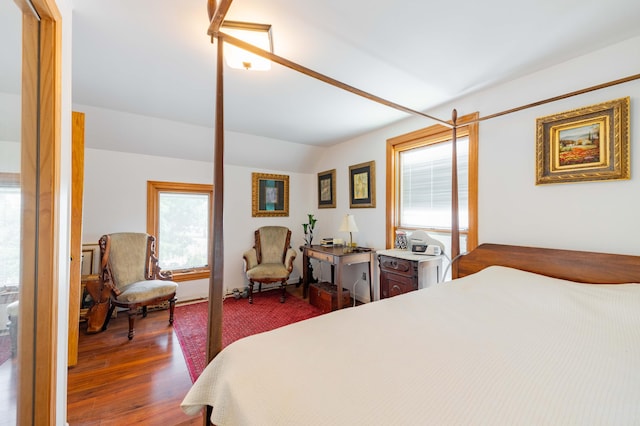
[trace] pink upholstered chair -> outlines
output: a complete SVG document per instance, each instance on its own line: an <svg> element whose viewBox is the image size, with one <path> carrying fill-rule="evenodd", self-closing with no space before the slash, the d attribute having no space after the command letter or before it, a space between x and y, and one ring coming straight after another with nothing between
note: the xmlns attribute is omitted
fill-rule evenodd
<svg viewBox="0 0 640 426"><path fill-rule="evenodd" d="M249 281L249 303L253 303L253 287L256 282L259 284L259 292L263 283L270 283L281 282L282 294L280 300L282 304L285 300L286 292L286 284L293 267L293 262L296 256L296 252L290 246L291 232L288 228L280 226L264 226L255 231L255 243L254 247L243 254L244 267L246 275Z"/></svg>
<svg viewBox="0 0 640 426"><path fill-rule="evenodd" d="M155 237L144 233L115 233L107 235L103 235L99 241L101 256L101 276L104 284L111 289L110 307L102 329L105 331L116 306L128 309L129 328L128 339L132 339L134 335L134 321L139 309L142 308L142 315L146 318L148 305L156 305L169 301L169 323L173 325L173 319L176 296L177 284L171 280L171 275L160 270L155 253Z"/></svg>

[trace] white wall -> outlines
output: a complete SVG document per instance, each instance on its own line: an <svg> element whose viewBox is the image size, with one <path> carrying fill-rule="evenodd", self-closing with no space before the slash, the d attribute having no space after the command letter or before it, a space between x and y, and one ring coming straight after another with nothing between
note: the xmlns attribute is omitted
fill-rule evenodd
<svg viewBox="0 0 640 426"><path fill-rule="evenodd" d="M635 81L480 123L479 208L479 241L632 254L640 254L633 236L640 234L640 225L633 212L639 209L638 193L640 181L634 172L639 163L638 139L632 130L640 125L636 107L640 93L640 82ZM281 224L293 230L292 247L303 243L302 225L308 212L319 218L315 234L319 238L330 236L347 239L348 235L337 232L343 214L354 213L359 229L353 238L359 245L385 249L386 139L435 124L427 119L411 118L397 124L329 148L313 148L236 133L227 133L225 161L225 286L227 290L247 285L242 273L241 253L251 246L253 230L264 224ZM631 96L631 153L632 180L535 186L535 118L625 96ZM212 163L97 150L89 148L87 152L85 195L85 226L84 241L94 242L105 232L146 229L146 179L206 183L212 180ZM640 50L640 38L635 38L504 85L494 87L429 112L444 119L449 118L454 107L461 116L478 110L481 116L633 74L640 68L640 57L628 53ZM290 175L290 216L286 218L251 218L251 172L264 172ZM372 160L376 162L376 208L349 209L348 166ZM316 173L336 168L336 209L317 209ZM357 298L368 301L368 288L358 279L366 269L363 265L353 265L347 269L344 279L345 287L351 289L358 281ZM92 108L87 115L87 134L102 137L90 129L93 116L102 112ZM301 273L301 254L291 278L293 282ZM186 137L202 138L201 128L186 132ZM121 199L126 208L117 207L106 200ZM315 269L325 277L329 274L328 267ZM128 123L137 118L130 115L126 119ZM107 173L109 166L119 173ZM207 288L203 279L198 288ZM195 292L206 297L205 290ZM374 281L377 295L377 275Z"/></svg>
<svg viewBox="0 0 640 426"><path fill-rule="evenodd" d="M20 155L21 145L19 142L11 141L0 141L0 172L7 173L20 173Z"/></svg>
<svg viewBox="0 0 640 426"><path fill-rule="evenodd" d="M640 180L637 169L640 165L639 136L634 130L640 128L640 115L637 110L640 97L640 81L630 82L480 123L479 182L479 243L488 242L640 255L636 237L640 234L640 222L636 218L640 205ZM535 126L536 118L627 96L631 97L631 180L535 186ZM427 113L448 120L454 107L462 115L477 111L483 116L587 87L636 74L640 68L640 38L634 38L563 64L458 100L451 104ZM338 212L348 207L346 165L375 158L377 162L377 190L378 202L375 211L354 210L364 243L374 246L384 245L385 164L383 160L387 138L432 125L428 120L412 118L399 124L332 148L318 164L317 171L338 167Z"/></svg>
<svg viewBox="0 0 640 426"><path fill-rule="evenodd" d="M213 166L212 162L184 160L146 155L92 149L87 149L85 153L85 175L83 229L83 243L96 244L101 235L113 232L146 232L146 185L149 180L211 184L213 180ZM253 246L253 231L262 225L280 225L289 227L292 231L291 246L296 248L303 243L302 223L306 221L308 209L314 195L309 189L314 183L311 175L283 171L251 168L226 165L224 178L225 182L224 246L225 256L224 285L228 293L234 288L244 288L248 283L242 272L242 253ZM251 198L252 172L287 174L290 180L290 213L288 217L258 218L251 217ZM181 283L177 295L180 301L208 297L208 280L195 280ZM301 274L301 255L295 260L295 266L290 282L296 281Z"/></svg>

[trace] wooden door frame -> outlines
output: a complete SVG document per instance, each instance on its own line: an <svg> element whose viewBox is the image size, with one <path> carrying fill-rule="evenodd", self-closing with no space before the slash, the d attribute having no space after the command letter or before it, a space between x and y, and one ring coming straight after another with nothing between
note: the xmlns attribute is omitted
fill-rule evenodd
<svg viewBox="0 0 640 426"><path fill-rule="evenodd" d="M19 309L17 423L21 425L51 425L57 422L57 378L58 276L60 165L61 130L60 124L61 108L61 16L54 0L14 0L23 13L22 67L21 181L23 205L22 244L22 266ZM33 14L32 6L40 19Z"/></svg>
<svg viewBox="0 0 640 426"><path fill-rule="evenodd" d="M68 322L68 366L75 366L78 361L78 349L81 289L81 276L83 205L84 171L84 132L85 114L80 112L72 111L72 149L71 172L71 209L70 232L70 259Z"/></svg>

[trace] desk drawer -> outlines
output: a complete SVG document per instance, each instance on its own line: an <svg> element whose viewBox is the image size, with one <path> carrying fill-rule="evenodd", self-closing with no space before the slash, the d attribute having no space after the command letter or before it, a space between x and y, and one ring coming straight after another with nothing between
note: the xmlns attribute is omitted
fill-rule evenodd
<svg viewBox="0 0 640 426"><path fill-rule="evenodd" d="M333 255L314 251L310 251L307 253L308 257L331 263L333 263Z"/></svg>
<svg viewBox="0 0 640 426"><path fill-rule="evenodd" d="M379 256L380 267L382 270L391 271L398 274L410 277L416 275L417 268L415 262L408 260L395 257L385 256Z"/></svg>

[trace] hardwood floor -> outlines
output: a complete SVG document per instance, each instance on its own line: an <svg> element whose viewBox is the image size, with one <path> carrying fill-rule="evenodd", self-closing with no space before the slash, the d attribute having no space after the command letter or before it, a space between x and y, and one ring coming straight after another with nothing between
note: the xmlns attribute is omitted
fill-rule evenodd
<svg viewBox="0 0 640 426"><path fill-rule="evenodd" d="M147 318L137 317L135 323L136 336L130 342L127 338L128 322L126 313L112 319L107 330L101 333L89 335L85 333L86 324L80 324L78 364L68 370L68 394L67 417L69 425L130 425L137 424L160 425L203 425L202 416L186 416L178 406L192 384L179 343L168 321L168 311L149 312Z"/></svg>

